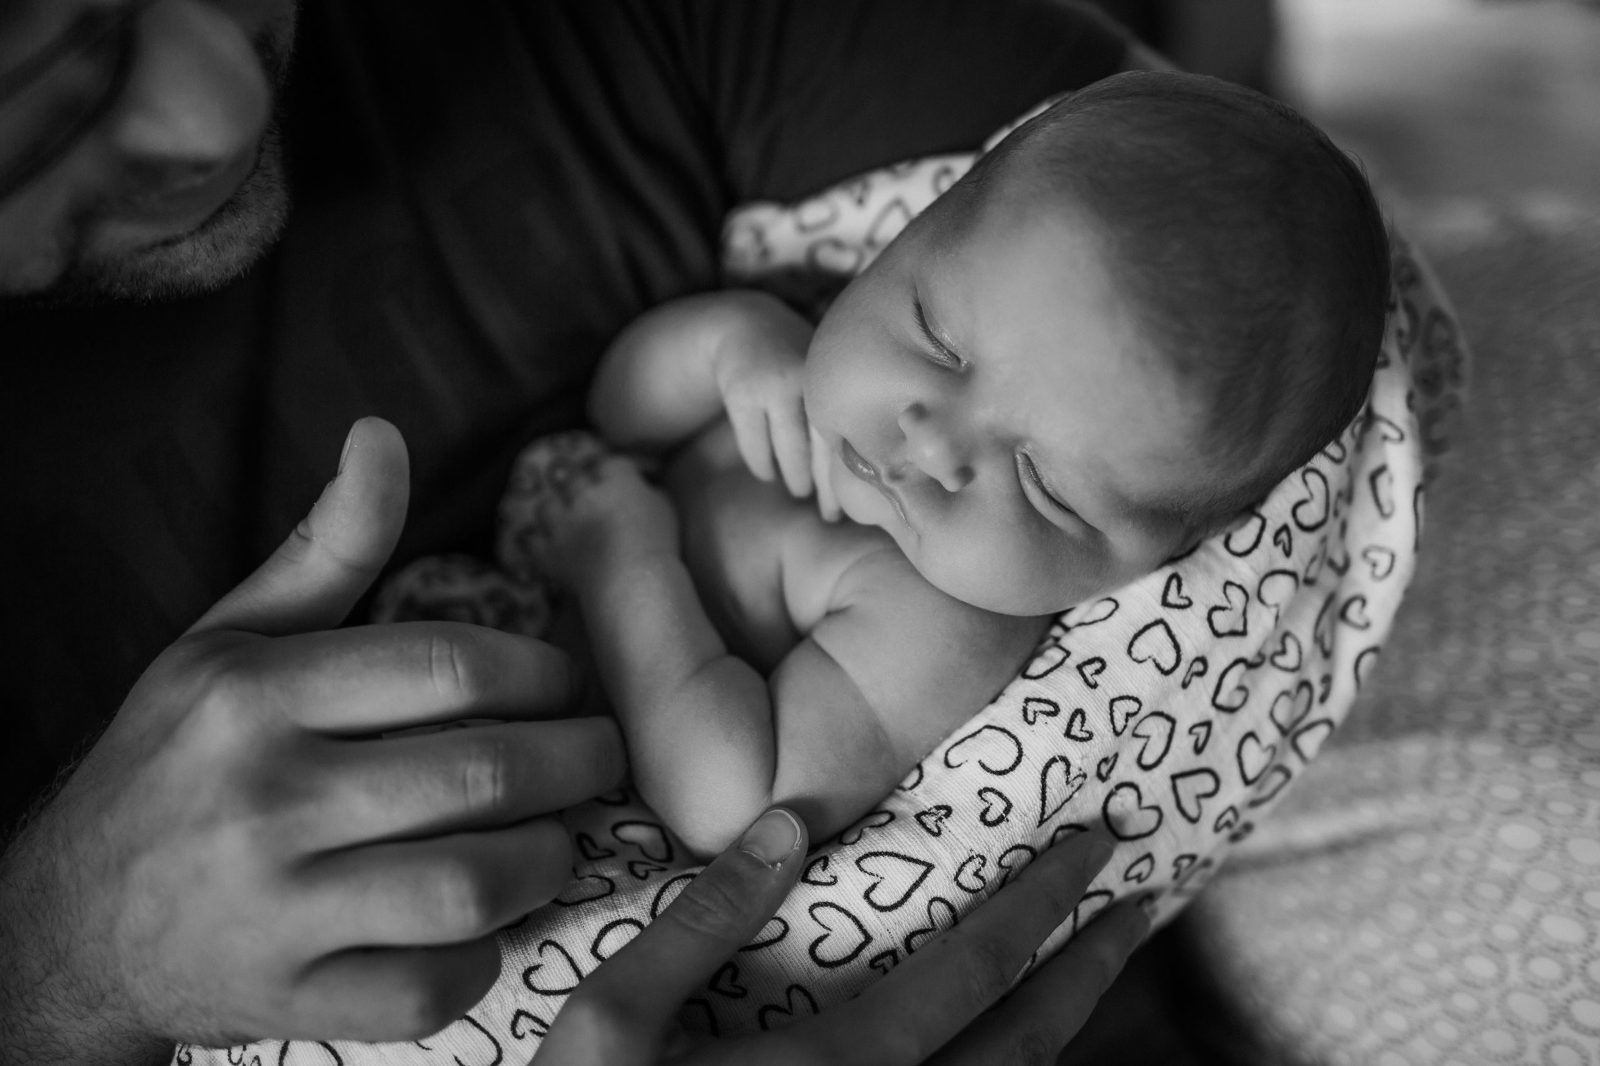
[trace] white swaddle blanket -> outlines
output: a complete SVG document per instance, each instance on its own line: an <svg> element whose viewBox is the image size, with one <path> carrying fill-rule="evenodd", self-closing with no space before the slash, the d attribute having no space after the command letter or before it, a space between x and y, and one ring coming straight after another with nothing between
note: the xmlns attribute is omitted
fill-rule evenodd
<svg viewBox="0 0 1600 1066"><path fill-rule="evenodd" d="M1056 838L1105 818L1120 843L1116 854L1072 916L1047 942L1043 959L1111 900L1132 895L1149 901L1158 924L1176 914L1236 842L1250 834L1345 716L1374 663L1413 569L1422 510L1424 425L1456 398L1437 383L1435 336L1456 336L1438 288L1402 241L1393 239L1395 295L1368 403L1351 426L1236 524L1184 557L1103 598L1061 614L1024 672L910 772L898 788L849 830L816 848L797 887L757 939L725 964L683 1014L688 1025L723 1032L774 1027L849 997L978 905ZM660 912L699 868L631 791L619 791L566 813L579 855L573 880L559 899L504 933L502 977L468 1016L426 1041L380 1045L267 1041L226 1051L180 1046L177 1063L420 1063L477 1066L526 1061L574 986ZM751 205L730 216L724 244L728 280L744 286L820 273L845 276L861 270L901 227L972 165L970 154L924 160L876 171L795 205ZM402 574L386 600L496 596L480 615L537 623L538 597L478 568L464 591L451 564L437 562Z"/></svg>

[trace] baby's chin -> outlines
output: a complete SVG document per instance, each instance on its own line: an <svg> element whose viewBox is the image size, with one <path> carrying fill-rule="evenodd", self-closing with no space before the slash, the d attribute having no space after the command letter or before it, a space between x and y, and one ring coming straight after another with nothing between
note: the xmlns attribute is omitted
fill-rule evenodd
<svg viewBox="0 0 1600 1066"><path fill-rule="evenodd" d="M1033 582L1021 583L995 579L989 576L964 574L945 576L923 567L914 555L907 553L912 564L929 584L958 600L995 614L1019 617L1040 617L1059 613L1090 597L1095 589L1084 595L1068 595L1062 590L1045 587Z"/></svg>

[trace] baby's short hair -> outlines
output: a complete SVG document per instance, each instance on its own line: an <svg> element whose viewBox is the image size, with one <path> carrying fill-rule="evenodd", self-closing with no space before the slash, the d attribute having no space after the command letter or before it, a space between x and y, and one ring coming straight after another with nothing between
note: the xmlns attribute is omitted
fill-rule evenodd
<svg viewBox="0 0 1600 1066"><path fill-rule="evenodd" d="M1384 223L1361 166L1294 110L1259 93L1212 78L1164 72L1131 72L1097 82L1066 98L1008 138L974 169L973 186L1021 179L1047 194L1063 193L1085 211L1109 248L1110 268L1159 356L1215 402L1212 432L1225 446L1231 424L1279 425L1273 459L1236 484L1219 486L1210 498L1186 508L1197 526L1210 527L1254 503L1339 434L1357 414L1368 392L1384 328L1389 292L1389 251Z"/></svg>

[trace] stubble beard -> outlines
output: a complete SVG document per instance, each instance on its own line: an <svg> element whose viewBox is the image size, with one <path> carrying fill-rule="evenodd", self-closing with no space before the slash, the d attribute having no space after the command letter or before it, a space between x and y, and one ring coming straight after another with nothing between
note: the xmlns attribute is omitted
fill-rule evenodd
<svg viewBox="0 0 1600 1066"><path fill-rule="evenodd" d="M197 229L159 243L99 260L90 257L77 259L40 300L51 305L80 305L113 301L149 302L189 297L218 289L242 276L280 237L288 218L291 200L280 125L275 116L263 132L255 166L231 197Z"/></svg>
<svg viewBox="0 0 1600 1066"><path fill-rule="evenodd" d="M297 10L292 6L280 25L268 28L254 42L255 50L274 88L274 110L259 140L255 165L228 200L194 230L142 248L97 258L79 249L67 255L69 265L45 290L35 293L0 298L0 315L9 310L89 306L113 302L148 302L178 299L212 292L239 278L276 243L287 223L291 205L290 183L283 136L285 87L290 75ZM72 227L81 234L89 231L86 225Z"/></svg>

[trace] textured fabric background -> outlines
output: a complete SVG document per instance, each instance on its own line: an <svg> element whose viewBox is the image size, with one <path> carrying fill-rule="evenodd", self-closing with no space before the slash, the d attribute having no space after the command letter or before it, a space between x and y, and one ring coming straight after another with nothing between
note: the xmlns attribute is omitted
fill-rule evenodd
<svg viewBox="0 0 1600 1066"><path fill-rule="evenodd" d="M1274 817L1236 855L1181 923L1185 952L1225 1061L1285 1064L1600 1063L1600 564L1600 221L1561 204L1524 202L1493 208L1469 205L1430 212L1408 222L1460 312L1476 367L1455 452L1432 490L1418 573L1374 680L1338 734Z"/></svg>

